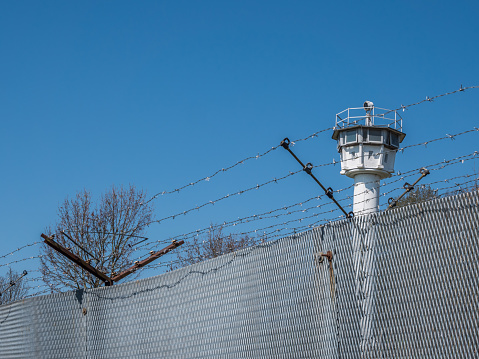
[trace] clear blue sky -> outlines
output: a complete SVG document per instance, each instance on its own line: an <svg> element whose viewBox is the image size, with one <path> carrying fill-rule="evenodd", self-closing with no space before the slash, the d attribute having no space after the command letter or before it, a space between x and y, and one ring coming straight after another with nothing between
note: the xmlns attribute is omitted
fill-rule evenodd
<svg viewBox="0 0 479 359"><path fill-rule="evenodd" d="M110 186L134 184L152 194L184 185L250 155L254 155L278 144L284 137L299 138L334 125L335 114L348 107L358 107L368 98L380 107L393 108L465 86L479 85L478 47L479 5L477 1L450 2L316 1L145 1L141 2L109 1L63 2L14 1L0 3L0 74L1 164L0 188L1 254L40 239L40 232L55 221L58 204L83 187L98 195ZM299 174L281 182L225 201L174 220L152 225L147 235L153 239L163 239L195 229L297 202L322 193L307 175ZM176 194L164 196L155 201L158 219L299 169L297 163L281 148L266 156ZM478 127L477 109L479 90L471 90L417 106L403 113L407 145ZM404 171L478 150L478 132L419 148L413 148L397 156L396 170ZM330 132L293 147L302 160L318 164L340 159ZM326 185L338 189L353 183L339 173L339 165L314 170ZM474 172L479 163L470 161L433 173L428 182ZM1 264L38 253L38 245L1 260ZM36 261L13 264L14 270L36 269ZM258 228L275 222L255 223ZM144 275L159 273L151 270Z"/></svg>

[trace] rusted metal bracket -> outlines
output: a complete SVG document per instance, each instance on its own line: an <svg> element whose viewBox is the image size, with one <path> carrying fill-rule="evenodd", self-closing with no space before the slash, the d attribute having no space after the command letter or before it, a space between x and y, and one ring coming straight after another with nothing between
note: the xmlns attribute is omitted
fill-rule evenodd
<svg viewBox="0 0 479 359"><path fill-rule="evenodd" d="M112 281L116 282L122 279L128 275L133 273L140 268L148 264L162 256L166 254L172 250L184 244L184 241L173 241L172 244L159 251L152 253L150 257L142 261L136 262L133 266L117 275L112 278Z"/></svg>
<svg viewBox="0 0 479 359"><path fill-rule="evenodd" d="M423 167L420 170L421 175L412 185L406 182L403 187L404 187L405 191L399 197L395 199L390 197L388 201L389 205L386 210L387 211L393 208L397 205L397 202L413 189L414 189L416 184L425 177L430 174L430 172L427 168Z"/></svg>
<svg viewBox="0 0 479 359"><path fill-rule="evenodd" d="M134 266L131 267L117 275L111 278L104 273L98 270L85 261L74 254L53 240L53 237L49 237L42 233L41 236L44 240L45 243L78 265L104 282L106 286L109 286L116 282L133 273L140 268L148 264L171 251L172 250L184 244L184 241L172 241L172 244L156 252L151 252L151 255L143 261L135 262Z"/></svg>
<svg viewBox="0 0 479 359"><path fill-rule="evenodd" d="M322 263L324 260L324 258L327 258L329 263L330 285L331 298L334 302L335 298L335 279L332 261L333 259L333 255L332 251L327 251L326 253L320 252L317 255L320 259L319 263Z"/></svg>
<svg viewBox="0 0 479 359"><path fill-rule="evenodd" d="M323 185L312 173L313 166L310 162L305 165L303 163L292 151L289 146L291 142L288 138L286 138L279 144L290 153L302 167L305 172L312 177L315 182L321 187L327 197L331 199L344 214L347 218L351 218L354 216L353 212L347 213L343 208L336 200L333 195L333 191L331 187L326 189Z"/></svg>
<svg viewBox="0 0 479 359"><path fill-rule="evenodd" d="M333 254L332 251L327 251L329 252L319 254L323 257L327 258L330 263L331 263L333 258Z"/></svg>
<svg viewBox="0 0 479 359"><path fill-rule="evenodd" d="M88 263L71 252L53 240L53 237L49 237L42 233L41 236L44 240L45 243L81 267L88 272L92 274L104 282L107 287L113 284L113 280L107 276L107 275L93 267Z"/></svg>

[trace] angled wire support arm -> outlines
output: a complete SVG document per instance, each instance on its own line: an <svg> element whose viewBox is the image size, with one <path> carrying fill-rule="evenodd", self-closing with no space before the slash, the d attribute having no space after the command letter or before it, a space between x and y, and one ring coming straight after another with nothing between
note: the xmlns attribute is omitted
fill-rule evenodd
<svg viewBox="0 0 479 359"><path fill-rule="evenodd" d="M148 264L166 254L172 250L184 244L184 240L178 241L174 240L171 245L168 246L159 251L155 252L150 252L151 255L147 258L141 261L135 262L134 266L131 267L117 275L112 278L112 281L116 282L122 279L128 275L133 273L140 268Z"/></svg>
<svg viewBox="0 0 479 359"><path fill-rule="evenodd" d="M9 286L3 290L0 294L0 297L5 293L12 287L16 285L20 280L28 274L29 273L25 270L24 270L21 276L20 276L14 281L10 281Z"/></svg>
<svg viewBox="0 0 479 359"><path fill-rule="evenodd" d="M149 257L139 262L135 262L134 266L133 266L111 278L104 273L98 270L82 259L74 254L69 250L53 240L53 237L49 237L42 233L41 236L44 240L44 242L58 252L63 255L82 268L95 276L104 282L106 286L109 286L116 282L133 273L140 268L168 253L172 250L184 244L184 241L178 241L174 240L171 245L168 246L159 251L155 252L151 251ZM64 234L71 240L71 238L63 232L61 233ZM87 253L91 255L91 254L79 246L82 249ZM25 271L23 275L27 275ZM77 243L72 240L75 244Z"/></svg>
<svg viewBox="0 0 479 359"><path fill-rule="evenodd" d="M397 202L401 199L408 193L414 189L416 184L425 177L430 174L430 171L424 167L423 166L420 170L421 175L412 185L406 182L403 187L405 190L399 197L395 199L393 198L389 198L388 201L389 204L386 210L387 211L393 208L397 205Z"/></svg>
<svg viewBox="0 0 479 359"><path fill-rule="evenodd" d="M98 270L85 261L68 250L53 240L53 237L49 237L42 233L41 236L46 244L75 263L82 268L98 278L104 282L106 286L112 285L113 283L112 279L102 272Z"/></svg>
<svg viewBox="0 0 479 359"><path fill-rule="evenodd" d="M344 214L348 218L353 218L353 212L347 213L343 208L336 200L333 195L333 190L331 187L325 188L321 182L312 174L312 170L313 166L311 163L304 164L293 152L290 148L290 139L286 138L279 144L290 153L302 167L305 172L310 175L313 179L322 189L325 193L327 197L331 199Z"/></svg>

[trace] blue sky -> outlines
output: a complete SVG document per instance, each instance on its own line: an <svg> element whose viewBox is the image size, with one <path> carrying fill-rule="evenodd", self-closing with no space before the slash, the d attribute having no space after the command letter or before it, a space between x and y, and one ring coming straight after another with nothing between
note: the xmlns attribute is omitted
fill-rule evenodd
<svg viewBox="0 0 479 359"><path fill-rule="evenodd" d="M0 254L38 240L45 227L55 222L58 204L84 187L97 196L112 185L133 184L151 193L174 189L278 144L284 137L299 138L334 125L335 114L346 108L360 106L367 98L380 107L394 108L466 86L479 85L477 37L479 33L478 2L396 2L243 1L239 2L210 1L78 2L45 2L24 1L0 3L0 101L1 137L0 215L2 227ZM322 193L308 176L299 174L277 183L149 228L148 237L160 240L206 226L295 203ZM281 148L265 156L173 195L165 195L154 201L158 219L299 169L297 163ZM403 113L405 138L404 146L477 127L478 88L413 107ZM476 151L479 132L404 151L396 160L396 170L404 171ZM299 143L293 149L306 162L318 164L340 159L328 131L311 140ZM314 171L323 183L336 189L348 186L353 182L339 174L339 166L327 166ZM473 160L436 172L427 179L431 182L478 171L479 163ZM0 265L39 253L37 245L0 260ZM11 265L15 270L36 269L36 260ZM144 276L158 274L159 269L145 271ZM276 223L272 221L255 224L258 228Z"/></svg>

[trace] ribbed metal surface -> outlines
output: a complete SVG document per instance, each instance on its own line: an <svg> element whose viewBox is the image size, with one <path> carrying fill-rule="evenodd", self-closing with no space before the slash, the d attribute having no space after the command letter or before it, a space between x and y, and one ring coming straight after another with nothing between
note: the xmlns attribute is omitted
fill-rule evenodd
<svg viewBox="0 0 479 359"><path fill-rule="evenodd" d="M479 356L479 236L478 193L469 193L345 221L337 222L300 234L227 255L159 276L115 286L39 297L0 307L0 357L5 358L270 358L442 358L475 358ZM333 251L333 264L319 254Z"/></svg>

